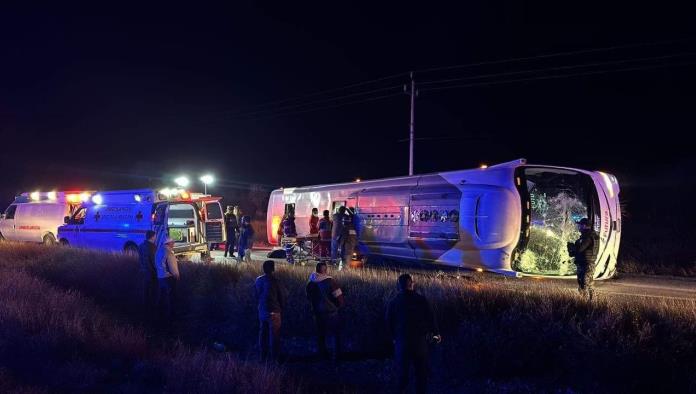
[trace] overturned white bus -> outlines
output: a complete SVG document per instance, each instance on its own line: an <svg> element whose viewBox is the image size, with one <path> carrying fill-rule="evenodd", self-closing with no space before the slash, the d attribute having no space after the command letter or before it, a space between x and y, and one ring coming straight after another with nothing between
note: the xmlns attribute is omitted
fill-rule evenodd
<svg viewBox="0 0 696 394"><path fill-rule="evenodd" d="M621 228L619 200L619 186L615 176L601 172L561 167L527 164L525 158L491 167L349 183L278 189L271 192L267 216L267 236L271 244L279 243L276 234L284 213L291 209L295 212L298 233L308 233L311 208L334 211L340 205L356 208L359 245L358 253L366 258L379 257L399 261L417 261L468 269L482 270L518 276L527 275L569 276L575 274L575 267L565 245L579 237L574 221L587 216L601 238L595 273L595 278L609 278L615 273Z"/></svg>

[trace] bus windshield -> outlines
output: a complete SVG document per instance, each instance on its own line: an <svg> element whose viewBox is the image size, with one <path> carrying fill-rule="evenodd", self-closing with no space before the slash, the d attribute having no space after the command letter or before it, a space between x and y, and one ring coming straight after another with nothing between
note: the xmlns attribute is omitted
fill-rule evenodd
<svg viewBox="0 0 696 394"><path fill-rule="evenodd" d="M576 268L567 250L567 243L576 241L580 235L577 229L576 222L582 218L588 217L591 224L597 229L599 224L597 192L590 176L576 171L556 168L526 167L517 172L518 186L522 197L523 215L522 239L519 245L513 267L518 271L529 274L566 276L575 274Z"/></svg>

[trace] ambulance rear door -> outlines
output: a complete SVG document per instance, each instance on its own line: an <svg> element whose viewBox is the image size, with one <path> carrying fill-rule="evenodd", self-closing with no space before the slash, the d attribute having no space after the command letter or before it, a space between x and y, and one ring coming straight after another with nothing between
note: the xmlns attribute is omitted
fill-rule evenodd
<svg viewBox="0 0 696 394"><path fill-rule="evenodd" d="M205 201L205 212L204 216L205 226L205 234L208 245L220 243L224 242L226 239L224 217L221 205L218 201Z"/></svg>

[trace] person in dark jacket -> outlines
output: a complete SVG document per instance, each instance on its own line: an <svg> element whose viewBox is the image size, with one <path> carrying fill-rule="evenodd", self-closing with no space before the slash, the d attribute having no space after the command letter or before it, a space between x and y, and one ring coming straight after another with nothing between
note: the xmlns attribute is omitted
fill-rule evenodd
<svg viewBox="0 0 696 394"><path fill-rule="evenodd" d="M295 216L294 211L290 210L286 215L285 219L281 222L281 226L283 229L283 233L285 238L297 238L297 232L295 222ZM294 259L293 252L295 244L294 240L287 240L285 244L286 258L289 264L294 264Z"/></svg>
<svg viewBox="0 0 696 394"><path fill-rule="evenodd" d="M413 278L408 274L402 274L398 279L399 293L388 305L386 316L387 325L394 341L395 349L395 356L398 378L398 392L405 392L408 384L410 368L413 364L415 371L417 393L425 393L427 386L428 364L428 342L439 343L441 339L433 312L425 297L415 292Z"/></svg>
<svg viewBox="0 0 696 394"><path fill-rule="evenodd" d="M593 280L594 282L595 261L598 255L599 243L599 236L590 225L588 218L582 218L578 223L578 229L581 234L580 238L574 243L568 245L569 253L574 259L577 269L577 278L580 294L591 301L594 295Z"/></svg>
<svg viewBox="0 0 696 394"><path fill-rule="evenodd" d="M234 251L235 246L240 228L237 218L235 214L232 206L227 206L227 210L224 215L225 219L226 239L226 243L224 257L228 257L228 252L230 257L233 257Z"/></svg>
<svg viewBox="0 0 696 394"><path fill-rule="evenodd" d="M258 315L260 324L259 337L259 343L262 360L272 359L277 360L279 355L280 347L280 332L282 320L281 316L285 305L286 295L286 291L274 274L274 263L271 259L263 262L264 275L258 277L255 282L255 291L258 302Z"/></svg>
<svg viewBox="0 0 696 394"><path fill-rule="evenodd" d="M139 246L139 252L140 270L143 286L143 306L149 311L154 310L158 292L158 281L155 263L157 246L156 245L156 234L153 230L148 230L145 235L145 239Z"/></svg>
<svg viewBox="0 0 696 394"><path fill-rule="evenodd" d="M253 244L255 232L251 224L251 220L250 216L243 216L241 220L241 225L238 248L238 258L239 262L243 261L250 262L251 260L251 251Z"/></svg>
<svg viewBox="0 0 696 394"><path fill-rule="evenodd" d="M338 284L332 277L328 275L328 265L324 262L319 262L316 266L316 271L312 273L306 286L306 293L312 309L317 328L318 344L318 348L320 355L324 358L329 358L329 353L326 344L326 337L329 336L334 339L334 351L331 357L334 361L338 359L341 349L340 334L341 328L341 324L339 312L344 304L344 297L341 289Z"/></svg>
<svg viewBox="0 0 696 394"><path fill-rule="evenodd" d="M322 260L327 259L330 255L331 242L332 224L330 217L330 213L327 209L323 211L323 216L318 223L320 243L320 256Z"/></svg>
<svg viewBox="0 0 696 394"><path fill-rule="evenodd" d="M346 206L341 206L332 218L333 225L332 230L331 255L332 261L336 262L339 257L339 250L341 261L343 261L343 256L345 252L345 245L347 238L348 230L345 226L348 216Z"/></svg>

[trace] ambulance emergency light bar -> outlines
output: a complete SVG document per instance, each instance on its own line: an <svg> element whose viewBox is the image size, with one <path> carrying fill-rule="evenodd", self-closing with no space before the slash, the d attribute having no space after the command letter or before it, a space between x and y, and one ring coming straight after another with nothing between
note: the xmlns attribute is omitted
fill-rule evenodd
<svg viewBox="0 0 696 394"><path fill-rule="evenodd" d="M14 199L17 202L37 202L41 201L56 202L67 202L71 204L77 204L83 202L87 202L91 197L93 192L89 191L64 191L60 192L56 191L43 192L37 191L29 192L22 193Z"/></svg>

